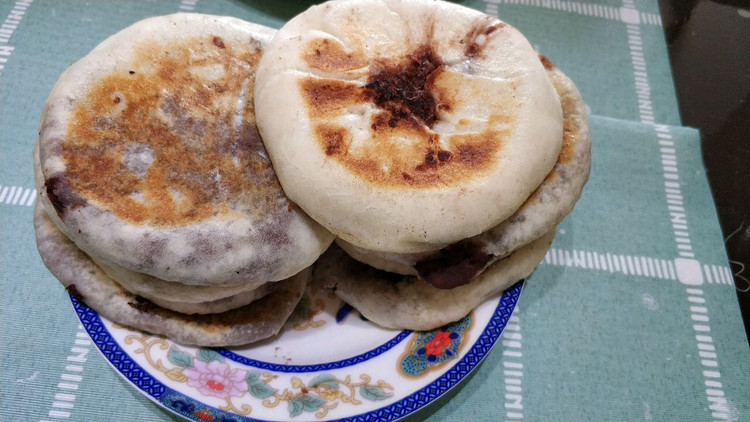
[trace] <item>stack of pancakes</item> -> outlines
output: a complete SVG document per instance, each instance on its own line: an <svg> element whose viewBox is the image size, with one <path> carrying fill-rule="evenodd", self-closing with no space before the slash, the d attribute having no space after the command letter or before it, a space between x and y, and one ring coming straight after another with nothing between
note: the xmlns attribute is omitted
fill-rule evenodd
<svg viewBox="0 0 750 422"><path fill-rule="evenodd" d="M34 155L39 197L35 217L39 250L47 266L71 292L101 314L117 322L167 336L185 344L234 345L250 343L277 333L300 299L311 273L310 267L334 237L297 208L283 193L255 126L253 94L255 72L264 47L274 34L270 29L231 18L182 14L144 20L109 38L63 74L49 96L42 117L39 139Z"/></svg>
<svg viewBox="0 0 750 422"><path fill-rule="evenodd" d="M326 3L298 15L281 28L261 59L256 79L257 124L286 195L337 237L335 246L320 259L314 276L370 320L387 327L428 330L459 319L483 301L531 273L549 247L557 224L572 210L590 173L590 142L585 106L574 84L548 60L538 55L519 31L498 19L451 3L422 0L345 0ZM278 121L295 121L293 126L279 125Z"/></svg>
<svg viewBox="0 0 750 422"><path fill-rule="evenodd" d="M587 179L590 166L590 144L584 104L574 84L545 58L537 55L519 31L497 19L452 3L423 0L338 0L311 7L277 31L231 18L181 14L145 20L108 39L61 76L46 104L35 159L40 200L35 218L40 252L46 264L68 289L102 314L118 322L168 336L182 343L209 345L245 344L274 334L288 317L311 276L310 266L317 260L314 277L374 322L389 328L431 329L461 318L483 301L530 274L549 248L557 224L571 211Z"/></svg>

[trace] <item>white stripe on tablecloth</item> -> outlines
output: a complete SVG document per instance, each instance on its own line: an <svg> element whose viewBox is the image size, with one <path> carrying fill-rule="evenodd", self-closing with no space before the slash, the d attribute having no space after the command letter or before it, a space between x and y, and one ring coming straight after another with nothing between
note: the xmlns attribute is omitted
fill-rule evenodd
<svg viewBox="0 0 750 422"><path fill-rule="evenodd" d="M57 392L51 405L47 416L58 420L70 418L71 412L75 407L76 394L80 384L84 379L83 375L84 365L87 361L90 350L91 342L83 327L79 324L70 352L66 359L68 363L65 367L63 372L60 376L60 381L57 385Z"/></svg>
<svg viewBox="0 0 750 422"><path fill-rule="evenodd" d="M15 195L13 195L11 200L11 196L9 196L8 201L8 203L15 205L17 204L19 200L21 195L24 191L24 189L20 187L17 188Z"/></svg>
<svg viewBox="0 0 750 422"><path fill-rule="evenodd" d="M641 256L578 250L566 250L550 247L540 265L562 266L630 275L670 280L679 280L677 266L685 267L685 259L681 258L675 259L667 259L645 256ZM725 266L702 264L703 272L707 281L712 284L720 284L733 287L729 267Z"/></svg>
<svg viewBox="0 0 750 422"><path fill-rule="evenodd" d="M633 0L623 0L621 11L627 32L639 111L641 122L653 126L660 148L660 158L662 166L666 203L673 231L678 258L674 260L675 271L678 280L686 286L687 300L690 304L699 302L702 306L690 305L692 326L696 336L696 345L699 351L700 362L706 385L705 393L713 419L730 419L726 400L720 382L710 379L705 375L707 369L716 378L720 378L719 362L712 343L710 320L702 289L695 287L703 284L705 273L712 281L718 278L718 273L709 275L709 271L703 271L693 252L689 231L689 226L681 189L677 151L668 125L655 124L645 57L642 50L640 18Z"/></svg>
<svg viewBox="0 0 750 422"><path fill-rule="evenodd" d="M503 382L505 390L505 402L504 404L506 420L513 420L515 421L523 419L523 396L522 381L523 377L522 350L522 338L518 307L510 317L502 335L503 356L504 378Z"/></svg>
<svg viewBox="0 0 750 422"><path fill-rule="evenodd" d="M34 0L19 0L15 2L14 6L0 26L0 76L1 76L4 68L14 50L14 46L8 45L13 34L20 23L28 7L32 2Z"/></svg>
<svg viewBox="0 0 750 422"><path fill-rule="evenodd" d="M661 259L652 257L597 253L593 251L572 251L550 248L541 264L575 267L679 281L687 285L701 285L704 277L711 283L733 286L731 277L725 276L730 272L729 268L714 265L710 266L704 264L702 269L695 257L690 237L687 216L681 191L676 148L668 126L655 124L655 118L641 32L641 24L662 25L660 16L639 12L633 0L624 0L622 8L617 8L570 1L508 0L486 0L485 12L498 17L498 4L509 3L554 9L581 14L619 20L626 24L628 40L640 121L653 126L659 143L666 201L678 259ZM706 395L713 418L724 419L728 417L727 404L720 381L707 379L720 377L718 358L710 336L710 320L707 306L691 306L691 320L696 336L701 365L712 370L703 372L706 384ZM705 304L701 289L688 288L688 304Z"/></svg>
<svg viewBox="0 0 750 422"><path fill-rule="evenodd" d="M593 4L584 1L582 2L563 0L485 0L486 7L484 12L498 17L498 4L513 4L557 10L589 16L613 20L620 20L624 22L635 22L648 25L662 26L661 18L659 14L648 13L609 6Z"/></svg>
<svg viewBox="0 0 750 422"><path fill-rule="evenodd" d="M0 203L12 205L30 206L33 205L36 198L37 191L32 188L26 188L19 186L4 186L0 185Z"/></svg>
<svg viewBox="0 0 750 422"><path fill-rule="evenodd" d="M180 4L179 9L183 11L193 11L197 2L197 0L182 0Z"/></svg>
<svg viewBox="0 0 750 422"><path fill-rule="evenodd" d="M8 192L9 188L8 186L2 186L2 188L0 190L0 202L1 204L4 200Z"/></svg>

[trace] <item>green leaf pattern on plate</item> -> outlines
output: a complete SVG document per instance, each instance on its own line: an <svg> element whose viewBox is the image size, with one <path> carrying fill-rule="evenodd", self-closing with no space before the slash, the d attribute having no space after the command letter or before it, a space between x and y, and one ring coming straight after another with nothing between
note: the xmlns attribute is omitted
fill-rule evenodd
<svg viewBox="0 0 750 422"><path fill-rule="evenodd" d="M188 354L180 350L174 346L171 346L167 355L168 360L172 363L178 366L187 368L193 366L193 358Z"/></svg>
<svg viewBox="0 0 750 422"><path fill-rule="evenodd" d="M323 374L314 378L308 385L309 387L314 388L319 387L326 388L333 391L339 391L339 384L337 380L331 375L327 374Z"/></svg>
<svg viewBox="0 0 750 422"><path fill-rule="evenodd" d="M325 404L326 400L317 396L309 394L302 394L290 400L288 406L289 412L291 417L298 416L304 411L311 412L315 411Z"/></svg>
<svg viewBox="0 0 750 422"><path fill-rule="evenodd" d="M364 398L373 401L377 401L384 400L392 396L394 394L386 392L383 388L374 386L364 385L359 390L360 395Z"/></svg>
<svg viewBox="0 0 750 422"><path fill-rule="evenodd" d="M226 359L215 351L211 349L203 348L198 351L196 355L196 359L200 360L207 363L214 360L222 362Z"/></svg>

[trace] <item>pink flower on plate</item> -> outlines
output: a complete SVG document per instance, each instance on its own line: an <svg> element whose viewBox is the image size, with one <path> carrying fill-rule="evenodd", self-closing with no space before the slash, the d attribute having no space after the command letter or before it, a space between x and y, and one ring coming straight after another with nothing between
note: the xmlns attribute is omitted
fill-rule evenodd
<svg viewBox="0 0 750 422"><path fill-rule="evenodd" d="M227 363L221 362L214 360L208 363L195 359L192 367L184 368L183 373L188 379L187 381L189 385L198 389L202 394L221 398L225 398L233 396L241 396L248 392L248 386L246 380L247 372L237 369L231 369Z"/></svg>

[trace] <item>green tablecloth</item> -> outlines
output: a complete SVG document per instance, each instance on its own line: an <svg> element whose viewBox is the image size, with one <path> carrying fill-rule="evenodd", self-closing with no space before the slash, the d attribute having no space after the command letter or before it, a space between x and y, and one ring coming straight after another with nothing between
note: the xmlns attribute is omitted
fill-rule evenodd
<svg viewBox="0 0 750 422"><path fill-rule="evenodd" d="M552 249L528 281L511 324L479 370L457 389L415 416L437 420L750 420L750 356L721 235L700 154L698 131L681 127L658 7L655 1L492 0L460 2L497 16L519 28L535 46L576 81L590 109L594 160L590 181L574 212L560 225ZM32 223L32 206L35 199L31 153L44 100L60 73L107 36L145 17L182 11L229 15L276 27L311 3L246 0L97 1L2 0L0 10L0 420L73 420L77 421L166 420L173 418L121 379L100 356L80 326L62 287L45 268L36 251Z"/></svg>

